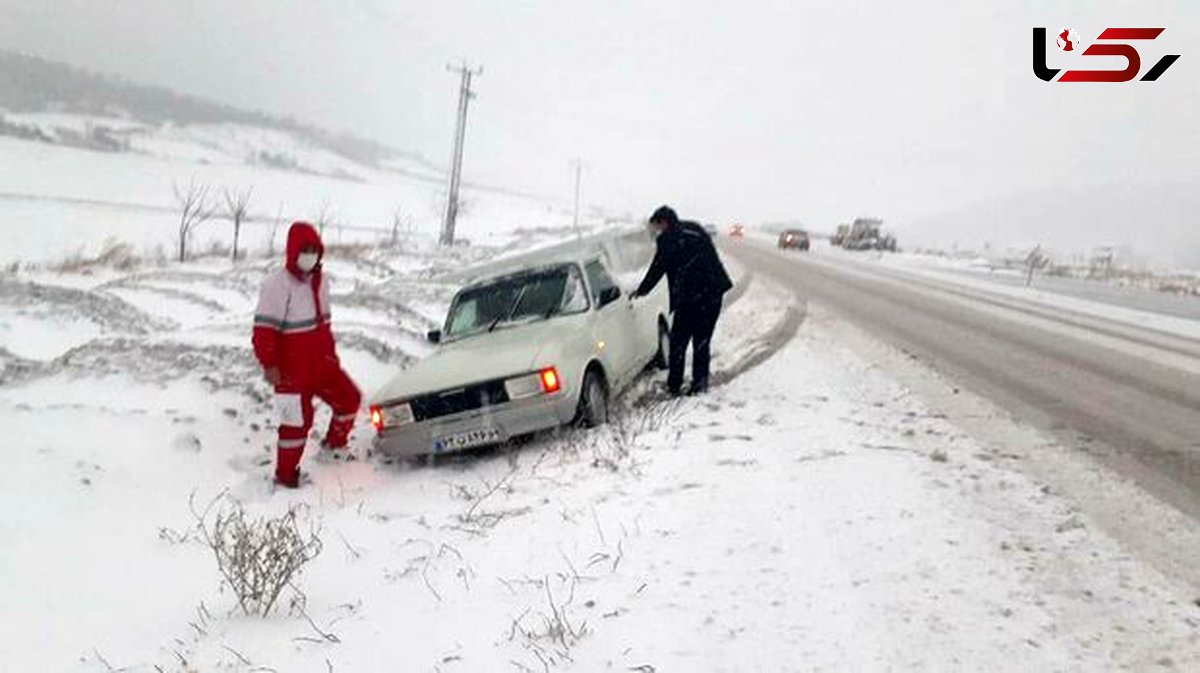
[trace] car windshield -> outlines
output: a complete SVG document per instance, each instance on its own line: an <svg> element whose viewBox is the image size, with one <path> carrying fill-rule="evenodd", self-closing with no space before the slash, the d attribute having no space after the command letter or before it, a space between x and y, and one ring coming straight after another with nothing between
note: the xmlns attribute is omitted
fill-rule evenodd
<svg viewBox="0 0 1200 673"><path fill-rule="evenodd" d="M578 312L588 308L586 295L578 270L572 264L503 278L494 282L464 290L457 295L450 310L445 336L452 339L487 332L505 325L547 319L557 314Z"/></svg>

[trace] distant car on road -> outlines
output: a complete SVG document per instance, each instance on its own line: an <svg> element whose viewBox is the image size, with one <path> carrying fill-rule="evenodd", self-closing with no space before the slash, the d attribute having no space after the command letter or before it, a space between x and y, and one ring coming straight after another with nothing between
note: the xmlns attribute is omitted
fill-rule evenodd
<svg viewBox="0 0 1200 673"><path fill-rule="evenodd" d="M410 457L446 453L510 440L571 423L592 427L607 422L609 400L629 385L648 364L665 365L669 344L668 302L665 282L644 299L625 301L602 256L598 253L543 263L474 282L457 292L442 329L429 332L429 341L439 344L435 353L398 374L369 400L370 418L377 432L375 447L387 456Z"/></svg>
<svg viewBox="0 0 1200 673"><path fill-rule="evenodd" d="M808 233L799 229L787 229L780 233L777 244L780 249L797 249L807 251L810 249L810 239Z"/></svg>
<svg viewBox="0 0 1200 673"><path fill-rule="evenodd" d="M729 235L732 237L739 238L744 237L744 225L740 224L734 224L730 227L730 231Z"/></svg>
<svg viewBox="0 0 1200 673"><path fill-rule="evenodd" d="M715 224L709 223L702 224L702 228L709 234L709 236L714 238L718 236L719 232L719 228Z"/></svg>

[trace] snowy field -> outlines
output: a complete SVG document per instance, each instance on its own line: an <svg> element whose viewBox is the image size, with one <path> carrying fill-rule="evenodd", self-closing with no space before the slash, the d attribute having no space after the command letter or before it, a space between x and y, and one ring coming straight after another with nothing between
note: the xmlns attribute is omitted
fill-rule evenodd
<svg viewBox="0 0 1200 673"><path fill-rule="evenodd" d="M838 263L840 268L856 268L873 273L886 272L897 278L904 278L933 287L952 288L975 297L1009 301L1014 305L1022 305L1128 325L1151 328L1164 334L1190 339L1200 338L1200 297L1189 295L1175 295L1144 288L1110 286L1099 280L1067 279L1037 276L1030 287L1024 286L1024 279L1014 280L1014 272L1001 269L993 273L983 273L985 261L977 258L953 258L913 253L882 253L874 251L849 251L818 240L805 258L818 263ZM760 235L749 239L756 245L774 245L774 240Z"/></svg>
<svg viewBox="0 0 1200 673"><path fill-rule="evenodd" d="M652 376L639 383L609 427L541 437L524 446L480 452L430 465L386 464L370 454L370 429L360 417L349 462L324 459L312 445L304 462L313 482L296 493L275 491L270 482L274 440L268 394L249 349L249 319L258 283L272 262L205 261L136 271L22 272L0 283L1 415L10 433L8 467L0 476L0 622L7 626L0 670L95 671L498 671L1081 670L1200 666L1199 615L1189 593L1146 567L1097 530L1068 502L1011 467L1014 460L935 415L844 339L845 326L750 273L743 275L718 331L714 364L721 384L708 397L675 403L645 403ZM420 334L439 321L453 287L443 272L491 259L496 249L411 247L336 252L330 261L335 327L345 365L366 391L427 350ZM324 546L272 618L242 617L197 534L190 502L201 508L217 497L239 502L253 515L275 515L302 503ZM547 242L532 236L506 251Z"/></svg>
<svg viewBox="0 0 1200 673"><path fill-rule="evenodd" d="M440 217L441 179L427 165L404 160L371 169L269 132L219 126L133 130L133 153L113 154L0 138L0 212L9 241L0 258L0 418L8 431L8 468L0 473L1 671L484 671L1131 670L1200 668L1197 598L1126 551L1066 498L1020 468L1024 456L933 411L881 365L905 360L826 312L741 269L715 340L715 390L706 397L665 404L650 394L662 375L646 375L622 401L606 428L546 434L520 446L475 452L429 465L390 464L371 454L369 422L360 416L348 461L327 459L311 443L304 465L312 481L298 492L276 491L271 482L275 438L270 395L249 347L250 319L261 279L274 267L287 220L326 219L335 331L343 364L367 394L430 348L422 334L439 323L460 280L509 256L571 239L569 212L550 201L469 188L459 231L471 244L445 250L432 244ZM267 619L242 615L195 524L210 502L216 511L239 504L252 516L277 516L297 506L323 548ZM229 223L217 218L200 226L189 263L172 263L177 218L171 185L195 179L217 190L255 188L240 263L228 261ZM96 120L32 114L19 122L80 132ZM1004 426L1003 416L980 400L972 413ZM288 171L249 159L265 156L293 163ZM119 243L129 247L101 262L89 259ZM603 213L587 213L589 230L606 225ZM398 212L401 236L388 235Z"/></svg>
<svg viewBox="0 0 1200 673"><path fill-rule="evenodd" d="M1111 279L1050 275L1037 272L1028 287L1024 268L1007 268L983 257L905 252L881 254L876 252L853 252L821 245L815 249L847 259L868 260L886 267L920 274L961 285L982 287L1014 297L1022 297L1046 304L1056 304L1071 310L1100 305L1108 313L1136 321L1148 314L1155 314L1192 321L1200 320L1200 271L1142 271L1132 278L1116 273ZM1181 324L1179 320L1167 319L1167 323ZM1087 267L1079 267L1081 275Z"/></svg>
<svg viewBox="0 0 1200 673"><path fill-rule="evenodd" d="M98 126L134 125L128 152L103 152L0 136L0 218L6 237L0 264L44 264L94 256L117 243L127 244L137 257L174 259L180 210L173 189L194 184L208 188L215 216L198 226L188 245L196 254L231 248L233 226L224 214L223 191L250 191L249 217L242 231L241 250L253 254L281 248L288 223L298 218L325 225L327 243L344 244L391 240L394 228L402 239L428 239L437 237L445 202L445 178L424 163L399 157L374 167L360 164L281 132L233 125L206 125L146 127L116 119L47 114L3 115L5 119L41 128L48 134ZM457 232L459 239L494 246L504 246L523 231L571 226L572 214L569 203L472 186L469 179L462 192ZM585 210L581 219L588 228L611 219L601 211Z"/></svg>

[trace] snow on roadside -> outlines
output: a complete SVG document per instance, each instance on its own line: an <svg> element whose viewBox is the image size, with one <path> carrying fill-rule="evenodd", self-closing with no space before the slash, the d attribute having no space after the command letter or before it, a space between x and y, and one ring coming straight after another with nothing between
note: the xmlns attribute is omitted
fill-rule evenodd
<svg viewBox="0 0 1200 673"><path fill-rule="evenodd" d="M874 255L848 252L840 249L824 248L821 254L837 257L842 260L864 265L874 265L951 285L1058 309L1120 323L1148 328L1192 339L1200 339L1200 321L1098 301L1089 300L1035 287L1019 287L989 280L984 276L971 276L924 264L925 259L889 254Z"/></svg>
<svg viewBox="0 0 1200 673"><path fill-rule="evenodd" d="M365 422L352 440L357 462L324 461L312 446L305 464L313 482L298 492L273 492L269 484L272 439L266 395L241 334L224 330L227 319L125 339L126 356L100 347L80 364L0 388L0 410L11 433L9 468L0 473L0 508L22 515L0 520L0 616L15 647L0 648L0 670L256 670L304 671L681 670L711 671L849 669L1086 670L1200 665L1196 611L1183 591L1129 558L1064 501L1002 465L986 446L933 415L875 366L833 340L826 317L817 315L770 358L699 399L622 408L607 428L545 437L511 451L485 451L422 468L371 460ZM230 593L221 591L210 552L190 537L189 495L203 502L226 490L255 514L277 514L300 502L319 520L325 549L301 578L305 599L267 620L237 616ZM371 264L407 264L385 257L337 262L334 310L348 368L364 379L382 363L347 336L375 337L407 355L404 341L423 326L408 302L443 303L450 289L410 275L393 282L369 285ZM716 340L716 367L733 368L793 306L784 290L757 278L723 316ZM141 373L105 369L123 358L142 363ZM391 336L376 331L406 320Z"/></svg>

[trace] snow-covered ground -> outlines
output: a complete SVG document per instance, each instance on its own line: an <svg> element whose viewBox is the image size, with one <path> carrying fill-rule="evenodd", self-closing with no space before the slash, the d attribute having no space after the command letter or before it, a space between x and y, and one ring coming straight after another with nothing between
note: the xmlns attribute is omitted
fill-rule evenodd
<svg viewBox="0 0 1200 673"><path fill-rule="evenodd" d="M640 382L609 427L544 437L512 450L486 451L422 467L386 464L369 454L370 430L362 418L351 444L358 461L327 461L312 446L304 463L313 481L299 492L276 492L270 484L273 443L268 393L249 350L249 314L268 261L231 265L212 259L127 272L98 267L70 273L22 272L0 280L0 407L9 458L0 480L0 621L6 628L0 670L471 671L1095 670L1200 667L1199 613L1188 590L1154 572L1097 529L1066 499L1042 487L986 438L973 438L930 410L844 337L848 327L826 313L805 313L788 292L748 273L719 327L714 361L723 383L707 397L675 403L646 402L652 379ZM366 391L427 349L419 335L439 319L454 285L443 282L444 271L488 260L498 251L478 246L451 251L413 244L404 248L337 251L330 261L335 329L346 366ZM202 506L224 492L254 515L278 514L299 502L319 525L324 549L300 578L303 601L288 596L278 614L268 619L240 616L208 550L194 537L190 499ZM527 233L505 251L546 241Z"/></svg>
<svg viewBox="0 0 1200 673"><path fill-rule="evenodd" d="M1037 273L1026 287L1026 269L1000 265L996 261L973 255L957 256L916 252L886 253L857 253L826 247L824 251L859 259L870 259L887 267L920 272L933 277L950 280L963 284L1000 288L1009 295L1030 297L1045 303L1063 299L1103 305L1117 309L1118 315L1122 308L1134 313L1155 313L1191 320L1200 319L1200 271L1141 271L1134 275L1120 275L1120 269L1109 279Z"/></svg>
<svg viewBox="0 0 1200 673"><path fill-rule="evenodd" d="M289 222L298 218L326 224L328 242L343 243L390 240L394 224L402 239L436 238L445 204L444 178L427 164L399 156L376 166L363 165L280 131L234 125L151 126L121 119L58 114L3 114L3 119L42 129L48 136L98 127L117 129L130 141L125 151L94 151L67 145L0 137L0 217L6 235L0 265L60 262L71 257L92 257L115 243L128 244L137 256L174 258L180 213L173 189L194 183L208 188L218 215L198 226L189 247L198 253L231 246L233 229L221 202L223 190L250 191L249 220L242 231L241 250L254 253L280 247ZM572 223L570 203L471 186L469 166L461 196L457 232L459 239L495 246L506 245L523 230L560 229ZM596 226L608 218L589 208L582 214L585 226Z"/></svg>
<svg viewBox="0 0 1200 673"><path fill-rule="evenodd" d="M866 270L889 271L942 287L953 287L984 296L1037 306L1075 315L1146 328L1189 339L1200 339L1200 297L1167 295L1150 289L1112 288L1099 281L1073 280L1076 284L1090 287L1088 292L1075 288L1060 288L1049 278L1039 278L1028 288L1021 282L1012 282L1012 272L1002 270L993 274L973 273L981 268L979 259L960 259L921 254L850 251L820 243L814 246L808 257L817 262L832 261Z"/></svg>

